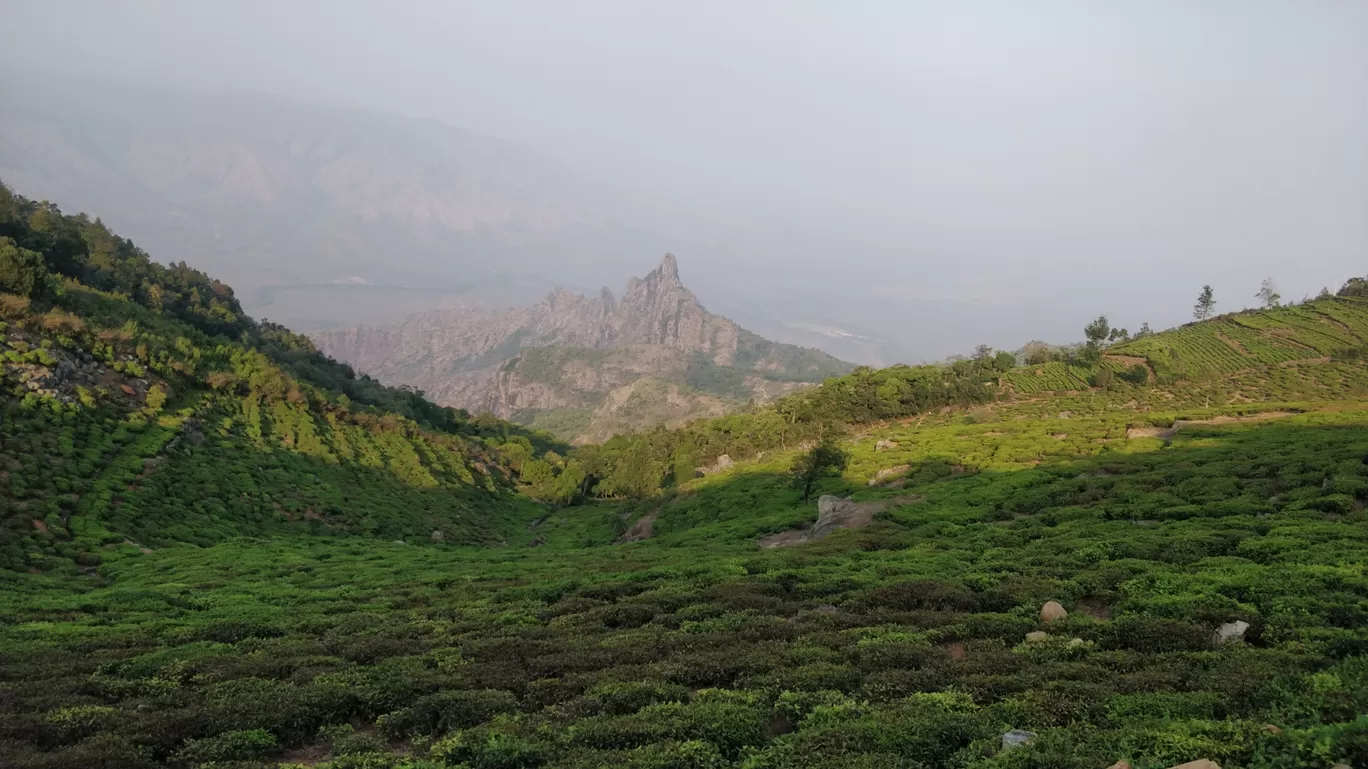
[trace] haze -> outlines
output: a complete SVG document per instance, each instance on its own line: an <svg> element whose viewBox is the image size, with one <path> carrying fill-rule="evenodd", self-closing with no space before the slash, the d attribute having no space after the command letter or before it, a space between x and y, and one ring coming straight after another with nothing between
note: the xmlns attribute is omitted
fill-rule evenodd
<svg viewBox="0 0 1368 769"><path fill-rule="evenodd" d="M1290 300L1339 284L1368 266L1368 7L1359 0L1304 2L685 2L243 2L221 3L6 0L0 6L0 61L6 90L33 89L35 72L174 86L209 95L237 88L309 103L428 118L534 149L601 191L594 211L640 236L584 245L571 281L588 288L645 272L666 248L679 254L684 277L710 307L773 335L803 342L802 329L824 324L892 340L876 358L933 359L986 343L1010 349L1032 338L1072 342L1088 319L1105 311L1117 325L1165 327L1185 321L1201 284L1214 284L1222 311L1252 304L1261 278L1273 276ZM0 168L51 189L17 190L85 208L78 183L59 183L16 161ZM562 258L551 242L538 246L547 266ZM270 257L287 264L295 252L284 248ZM234 270L221 254L208 268ZM522 272L541 273L533 254Z"/></svg>

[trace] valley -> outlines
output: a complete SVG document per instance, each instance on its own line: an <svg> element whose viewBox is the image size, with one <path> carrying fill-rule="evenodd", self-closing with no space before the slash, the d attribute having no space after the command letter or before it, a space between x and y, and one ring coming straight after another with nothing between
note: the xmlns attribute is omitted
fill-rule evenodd
<svg viewBox="0 0 1368 769"><path fill-rule="evenodd" d="M447 375L457 365L506 377L503 413L545 408L524 424L435 403L383 375L372 379L329 357L329 345L247 316L230 286L178 263L161 264L90 217L75 217L3 190L0 209L0 762L22 768L417 769L643 768L1160 769L1206 759L1228 769L1368 766L1368 301L1351 280L1339 294L1086 346L1030 366L989 354L944 365L845 369L764 341L689 302L672 261L629 287L621 301L553 294L592 323L529 324L526 315L488 315L450 361L396 357L393 370ZM687 387L728 406L756 390L749 380L822 382L725 415L677 402ZM570 446L610 399L620 417L647 388L679 414L623 421ZM393 329L343 340L369 355L429 349ZM597 399L571 400L544 383L568 380ZM549 415L574 428L534 430Z"/></svg>

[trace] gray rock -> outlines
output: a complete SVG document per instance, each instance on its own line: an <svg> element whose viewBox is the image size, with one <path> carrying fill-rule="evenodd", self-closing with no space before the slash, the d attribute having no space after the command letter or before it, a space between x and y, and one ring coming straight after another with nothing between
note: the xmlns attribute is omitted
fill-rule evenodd
<svg viewBox="0 0 1368 769"><path fill-rule="evenodd" d="M897 448L899 444L897 442L885 439L881 439L876 442L875 451L883 451Z"/></svg>
<svg viewBox="0 0 1368 769"><path fill-rule="evenodd" d="M1036 738L1037 734L1033 732L1024 730L1012 730L1003 734L1001 743L1002 745L1002 750L1009 750L1024 747L1028 745Z"/></svg>
<svg viewBox="0 0 1368 769"><path fill-rule="evenodd" d="M835 529L843 526L857 517L859 513L859 507L850 499L832 495L822 495L818 501L818 518L813 527L812 532L812 538L820 538Z"/></svg>
<svg viewBox="0 0 1368 769"><path fill-rule="evenodd" d="M1246 632L1250 626L1248 622L1237 620L1238 621L1228 622L1223 624L1216 629L1213 635L1214 643L1218 645L1227 643L1233 641L1242 641Z"/></svg>
<svg viewBox="0 0 1368 769"><path fill-rule="evenodd" d="M433 530L430 535L430 540L436 542L440 542L444 540L444 533L440 530Z"/></svg>
<svg viewBox="0 0 1368 769"><path fill-rule="evenodd" d="M722 454L717 457L713 464L702 468L697 468L697 471L704 475L708 475L720 472L730 468L734 465L734 462L728 454Z"/></svg>
<svg viewBox="0 0 1368 769"><path fill-rule="evenodd" d="M1034 631L1026 634L1025 639L1027 643L1040 643L1049 640L1050 636L1048 633L1041 631Z"/></svg>

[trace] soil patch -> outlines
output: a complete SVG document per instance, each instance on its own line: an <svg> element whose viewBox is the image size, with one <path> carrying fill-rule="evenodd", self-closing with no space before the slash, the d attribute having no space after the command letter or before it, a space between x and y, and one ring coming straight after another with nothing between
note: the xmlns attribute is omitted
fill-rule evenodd
<svg viewBox="0 0 1368 769"><path fill-rule="evenodd" d="M1110 619L1110 607L1100 599L1090 597L1077 600L1075 604L1075 611L1081 612L1095 619L1102 620Z"/></svg>
<svg viewBox="0 0 1368 769"><path fill-rule="evenodd" d="M795 545L822 539L835 530L863 527L872 522L874 515L893 506L920 503L926 498L922 495L914 494L885 499L860 502L846 502L836 513L820 518L812 527L781 532L761 538L758 543L761 548L767 549Z"/></svg>
<svg viewBox="0 0 1368 769"><path fill-rule="evenodd" d="M1208 419L1194 420L1176 420L1171 427L1165 428L1152 426L1134 427L1127 429L1127 438L1159 438L1169 442L1183 427L1198 425L1219 425L1235 423L1260 421L1295 416L1302 412L1288 411L1271 411L1243 416L1233 416L1223 415Z"/></svg>
<svg viewBox="0 0 1368 769"><path fill-rule="evenodd" d="M623 543L632 542L638 542L652 537L654 533L653 526L654 521L657 517L657 513L648 513L637 520L628 531L621 536L618 541Z"/></svg>

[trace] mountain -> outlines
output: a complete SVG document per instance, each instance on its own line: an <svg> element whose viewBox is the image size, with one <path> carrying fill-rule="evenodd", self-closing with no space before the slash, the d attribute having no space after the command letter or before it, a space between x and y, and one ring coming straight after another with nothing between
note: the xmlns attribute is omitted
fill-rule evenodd
<svg viewBox="0 0 1368 769"><path fill-rule="evenodd" d="M620 302L607 287L591 298L558 289L533 306L501 311L469 307L415 314L397 326L316 333L312 337L325 354L348 363L386 383L416 388L442 404L540 426L579 440L600 440L614 433L657 424L673 424L702 416L715 416L750 402L766 402L778 395L850 370L850 366L816 350L770 342L705 309L680 279L676 257L667 253L658 267L643 278L631 278Z"/></svg>

